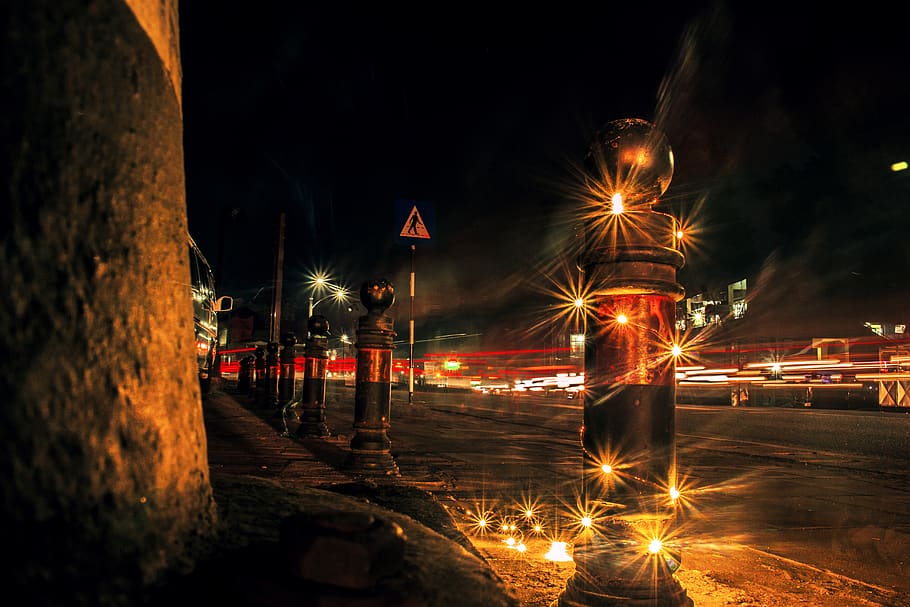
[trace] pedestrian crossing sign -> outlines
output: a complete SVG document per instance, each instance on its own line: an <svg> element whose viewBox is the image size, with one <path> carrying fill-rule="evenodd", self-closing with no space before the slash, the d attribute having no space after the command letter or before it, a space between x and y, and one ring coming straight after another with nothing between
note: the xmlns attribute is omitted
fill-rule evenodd
<svg viewBox="0 0 910 607"><path fill-rule="evenodd" d="M401 238L429 240L431 236L428 225L418 208L417 204L411 203L410 207L410 211L406 211L406 218L398 235Z"/></svg>

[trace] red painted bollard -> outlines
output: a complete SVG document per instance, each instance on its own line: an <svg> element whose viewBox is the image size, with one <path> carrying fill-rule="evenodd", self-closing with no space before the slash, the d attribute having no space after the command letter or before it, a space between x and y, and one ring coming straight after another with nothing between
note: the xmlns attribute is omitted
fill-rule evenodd
<svg viewBox="0 0 910 607"><path fill-rule="evenodd" d="M304 380L300 405L300 418L301 422L296 431L297 437L320 437L329 436L330 432L325 422L326 414L327 349L329 330L329 324L326 318L320 315L314 315L308 319L308 334L305 349L305 367Z"/></svg>
<svg viewBox="0 0 910 607"><path fill-rule="evenodd" d="M292 333L289 332L282 335L282 346L279 353L280 375L278 390L278 396L279 404L284 407L288 407L295 400L295 379L296 351L297 337Z"/></svg>
<svg viewBox="0 0 910 607"><path fill-rule="evenodd" d="M392 318L385 312L395 301L393 284L383 280L364 282L360 291L361 301L368 311L366 315L360 317L356 337L357 356L356 367L354 436L350 442L351 451L347 463L347 468L364 473L376 473L391 476L399 475L398 467L391 454L391 442L389 438L391 403L391 375L394 332Z"/></svg>
<svg viewBox="0 0 910 607"><path fill-rule="evenodd" d="M590 526L576 541L574 550L575 572L557 602L560 607L654 606L665 607L691 607L692 601L673 575L679 565L679 553L664 543L672 525L676 471L675 448L675 358L679 351L675 338L675 303L684 297L684 290L676 281L676 273L685 261L677 247L675 218L652 208L669 184L673 170L673 154L664 134L645 121L633 119L612 122L596 135L587 159L596 195L584 214L588 219L583 260L586 289L595 295L587 302L584 405L582 501Z"/></svg>
<svg viewBox="0 0 910 607"><path fill-rule="evenodd" d="M237 389L239 394L248 396L252 388L255 359L255 357L251 355L247 355L241 359L239 363L238 384Z"/></svg>
<svg viewBox="0 0 910 607"><path fill-rule="evenodd" d="M254 404L258 406L264 401L267 388L267 374L266 351L264 345L258 345L255 350L255 359L254 368L255 372L254 379L254 386L251 395Z"/></svg>
<svg viewBox="0 0 910 607"><path fill-rule="evenodd" d="M279 403L279 385L280 365L278 353L279 353L279 346L277 342L269 342L266 347L266 389L262 405L273 408L277 407Z"/></svg>

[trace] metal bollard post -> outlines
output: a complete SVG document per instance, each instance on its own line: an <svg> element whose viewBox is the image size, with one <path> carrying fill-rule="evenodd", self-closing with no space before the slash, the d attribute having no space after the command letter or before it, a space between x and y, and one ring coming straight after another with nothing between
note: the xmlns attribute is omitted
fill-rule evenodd
<svg viewBox="0 0 910 607"><path fill-rule="evenodd" d="M296 431L298 437L323 437L331 434L325 422L326 416L326 405L327 347L329 331L329 324L327 319L320 315L314 315L308 319L308 328L309 336L306 341L305 352L305 370L301 401L301 422Z"/></svg>
<svg viewBox="0 0 910 607"><path fill-rule="evenodd" d="M257 406L261 404L265 398L266 388L266 373L267 369L265 345L257 345L255 352L255 371L253 391L251 393L252 399Z"/></svg>
<svg viewBox="0 0 910 607"><path fill-rule="evenodd" d="M387 433L390 426L392 349L395 334L391 317L385 312L395 301L393 285L384 279L364 282L359 293L361 301L368 311L366 315L360 317L356 337L357 357L356 368L354 436L350 442L351 452L346 464L348 468L365 473L380 473L389 476L399 476L399 470L390 452L391 442Z"/></svg>
<svg viewBox="0 0 910 607"><path fill-rule="evenodd" d="M279 346L277 342L269 342L266 347L266 390L262 404L267 407L278 407L278 386L280 370L279 358L278 354Z"/></svg>
<svg viewBox="0 0 910 607"><path fill-rule="evenodd" d="M255 357L251 355L247 355L240 360L239 365L238 381L237 390L240 395L249 395L252 388L252 383L255 359Z"/></svg>
<svg viewBox="0 0 910 607"><path fill-rule="evenodd" d="M281 405L287 407L295 400L295 372L296 356L295 347L297 343L297 338L293 333L287 332L282 337L282 346L280 352L280 377L278 389L278 400Z"/></svg>
<svg viewBox="0 0 910 607"><path fill-rule="evenodd" d="M556 603L561 607L603 607L619 605L653 605L661 607L690 607L693 603L673 575L679 566L679 553L660 541L672 523L676 487L675 432L675 305L685 294L675 279L685 259L677 247L675 218L651 208L669 184L673 168L672 152L664 134L643 120L614 121L596 135L587 160L605 197L596 218L587 226L584 271L588 291L595 294L587 303L583 446L583 504L592 525L576 543L573 557L577 568Z"/></svg>

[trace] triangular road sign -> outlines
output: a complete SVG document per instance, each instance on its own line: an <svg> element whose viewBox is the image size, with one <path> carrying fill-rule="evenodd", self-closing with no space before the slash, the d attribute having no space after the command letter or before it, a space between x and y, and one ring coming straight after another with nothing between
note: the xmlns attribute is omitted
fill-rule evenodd
<svg viewBox="0 0 910 607"><path fill-rule="evenodd" d="M426 225L421 217L416 205L412 209L399 235L399 236L409 238L430 239L431 237Z"/></svg>

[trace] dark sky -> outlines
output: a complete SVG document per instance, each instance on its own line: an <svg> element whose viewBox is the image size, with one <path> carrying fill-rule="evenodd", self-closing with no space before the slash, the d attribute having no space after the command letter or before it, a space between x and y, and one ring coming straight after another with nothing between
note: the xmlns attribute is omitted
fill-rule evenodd
<svg viewBox="0 0 910 607"><path fill-rule="evenodd" d="M399 14L372 9L316 8L304 3L262 3L252 12L213 12L204 2L180 3L189 227L221 276L223 291L242 296L271 281L278 214L286 214L285 289L290 292L309 268L329 268L338 281L357 287L365 279L385 277L395 282L400 300L407 295L408 250L396 242L394 201L409 198L434 205L437 234L414 255L419 290L429 290L462 309L500 302L541 280L565 250L573 202L567 188L595 130L608 121L636 116L656 123L666 133L676 157L675 177L661 204L699 228L679 278L690 294L783 265L795 276L811 275L825 293L851 292L857 286L902 290L910 263L910 178L889 170L891 162L910 159L906 30L903 18L867 3L848 12L792 12L797 4L671 3L672 8L642 3L587 12L549 7L542 13L486 14L455 5Z"/></svg>

